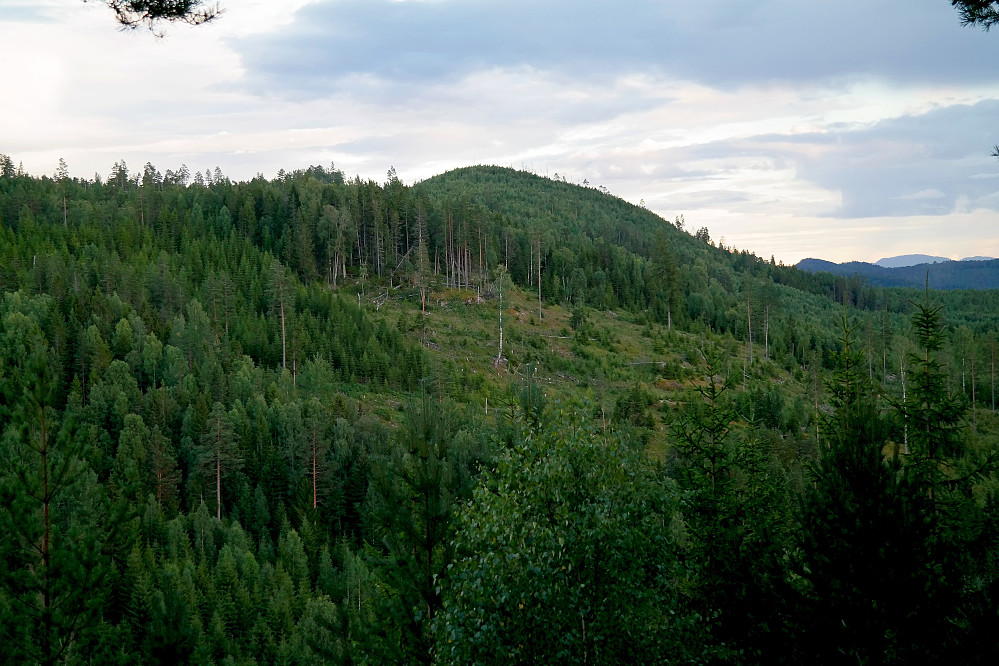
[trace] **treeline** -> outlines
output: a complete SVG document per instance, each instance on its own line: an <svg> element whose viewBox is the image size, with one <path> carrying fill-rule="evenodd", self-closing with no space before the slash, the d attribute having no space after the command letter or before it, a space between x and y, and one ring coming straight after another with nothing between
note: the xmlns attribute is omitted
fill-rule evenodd
<svg viewBox="0 0 999 666"><path fill-rule="evenodd" d="M344 178L338 170L318 167L232 184L218 169L207 177L198 172L191 183L185 168L163 175L149 163L138 174L118 162L107 178L74 179L65 174L37 179L11 172L0 180L0 217L9 233L30 232L34 224L112 235L101 241L120 255L129 256L142 244L154 249L147 262L156 262L158 251L200 254L190 243L214 241L229 260L219 280L232 279L244 243L277 260L304 284L323 282L335 289L347 279L362 286L373 279L389 290L401 284L425 290L469 289L491 291L495 268L501 263L516 286L539 292L540 301L578 307L643 311L654 321L686 328L698 327L744 339L769 327L770 316L797 317L797 305L777 313L774 285L790 283L785 270L744 252L727 252L683 231L683 221L670 222L598 190L581 188L499 168L461 170L407 188L391 172L385 184ZM800 364L807 349L833 348L835 337L780 331L775 325L775 356L791 353ZM243 266L257 272L255 292L245 287L256 311L265 312L276 288L268 266ZM3 285L17 285L15 277L36 254L21 248L4 265ZM747 325L746 300L760 313L756 332ZM813 278L811 291L822 292L821 279ZM800 290L806 273L793 272ZM195 264L194 279L205 279Z"/></svg>
<svg viewBox="0 0 999 666"><path fill-rule="evenodd" d="M11 232L35 223L120 231L106 242L123 254L147 234L155 250L171 252L214 238L232 255L243 242L274 258L303 284L324 282L335 290L347 280L363 289L372 279L387 293L398 287L421 290L473 289L481 293L494 291L495 268L502 264L513 283L525 291L537 291L542 303L559 303L571 308L624 309L670 327L726 334L747 343L751 340L790 371L816 353L828 365L836 343L837 310L832 302L876 313L884 310L895 334L902 331L914 292L879 290L859 278L816 274L781 265L712 241L706 228L690 234L682 217L670 222L598 189L581 187L499 167L462 168L409 187L390 171L384 183L345 178L339 170L319 166L239 183L231 182L217 169L191 175L185 167L162 174L150 163L134 174L120 161L106 178L71 179L64 165L53 178L21 175L8 157L0 179L0 218ZM964 297L946 295L949 322L966 325L977 337L995 329L996 292L989 291L973 307L960 302ZM273 276L259 279L253 305L260 312L275 289ZM0 283L15 284L12 273L33 258L22 252L3 266ZM221 282L234 270L227 265Z"/></svg>

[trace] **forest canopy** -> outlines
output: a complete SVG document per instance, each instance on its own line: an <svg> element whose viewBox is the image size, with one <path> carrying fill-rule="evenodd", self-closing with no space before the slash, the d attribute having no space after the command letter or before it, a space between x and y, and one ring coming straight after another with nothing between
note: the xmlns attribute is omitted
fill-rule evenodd
<svg viewBox="0 0 999 666"><path fill-rule="evenodd" d="M997 582L995 360L997 292L876 288L859 279L808 273L729 248L605 192L498 167L459 169L413 186L348 178L331 164L235 183L220 171L114 164L106 177L74 178L65 164L51 177L31 177L4 154L0 161L0 523L0 642L5 660L20 663L618 663L983 662L995 654Z"/></svg>

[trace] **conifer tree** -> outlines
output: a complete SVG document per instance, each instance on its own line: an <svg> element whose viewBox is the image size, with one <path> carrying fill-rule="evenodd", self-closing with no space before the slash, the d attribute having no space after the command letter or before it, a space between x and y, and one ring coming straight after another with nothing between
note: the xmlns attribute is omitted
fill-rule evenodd
<svg viewBox="0 0 999 666"><path fill-rule="evenodd" d="M729 397L733 382L722 378L721 359L714 349L705 354L707 379L682 409L673 414L670 424L678 457L674 474L681 489L686 492L685 523L692 537L688 555L689 582L695 592L690 600L691 610L702 614L716 644L742 652L749 661L780 659L786 647L783 626L783 599L789 590L785 572L785 555L789 542L789 507L783 475L752 439L735 430L736 423L747 418Z"/></svg>
<svg viewBox="0 0 999 666"><path fill-rule="evenodd" d="M947 380L939 357L944 345L941 315L941 306L930 304L928 290L925 301L914 304L916 308L912 321L913 330L919 350L910 354L908 360L911 368L906 399L899 404L899 415L907 432L910 452L908 463L928 485L930 499L938 508L952 496L948 491L954 487L956 469L952 462L961 458L964 452L964 439L962 435L967 404L966 396L958 391L951 395L947 388Z"/></svg>
<svg viewBox="0 0 999 666"><path fill-rule="evenodd" d="M277 314L280 320L281 342L281 369L287 369L287 328L286 319L291 313L289 298L291 297L291 289L290 280L284 267L277 261L273 261L271 265L270 278L270 292L272 299L272 308Z"/></svg>
<svg viewBox="0 0 999 666"><path fill-rule="evenodd" d="M161 23L176 22L199 25L216 20L222 13L221 6L200 0L95 0L105 5L113 12L116 20L123 28L134 29L143 26L156 33Z"/></svg>
<svg viewBox="0 0 999 666"><path fill-rule="evenodd" d="M909 398L897 408L910 420L911 453L905 454L891 438L891 419L871 390L861 357L853 345L850 327L846 327L830 392L835 412L824 424L825 443L803 502L799 522L802 579L807 582L802 610L797 614L806 660L847 663L937 663L949 654L962 661L962 643L967 643L967 604L969 561L976 556L967 529L980 513L967 501L957 513L945 500L944 490L954 486L948 471L958 468L959 443L955 429L961 408L946 395L945 380L932 354L939 348L939 309L918 304L913 321L923 352L913 360L922 379L915 379ZM970 477L965 478L960 493L970 493Z"/></svg>
<svg viewBox="0 0 999 666"><path fill-rule="evenodd" d="M216 499L216 519L221 521L222 499L222 486L223 476L242 467L243 462L239 454L239 450L234 438L229 416L222 404L215 402L202 432L200 443L196 450L198 471L203 480L208 481L213 486Z"/></svg>
<svg viewBox="0 0 999 666"><path fill-rule="evenodd" d="M383 563L389 591L384 609L390 638L384 644L392 658L414 663L432 663L434 654L431 625L442 604L437 582L453 559L454 516L459 503L471 490L468 443L450 406L440 404L425 392L407 407L397 441L374 467L375 473L369 493L369 516L373 520L386 556Z"/></svg>
<svg viewBox="0 0 999 666"><path fill-rule="evenodd" d="M40 324L52 302L44 296L28 300L15 293L6 295L0 309L0 534L0 644L11 663L36 663L47 666L77 658L98 640L101 606L107 595L105 582L110 571L103 549L114 539L122 516L112 512L105 492L87 465L89 440L76 428L73 417L60 414L56 404L59 372ZM71 396L75 413L79 411L79 396Z"/></svg>

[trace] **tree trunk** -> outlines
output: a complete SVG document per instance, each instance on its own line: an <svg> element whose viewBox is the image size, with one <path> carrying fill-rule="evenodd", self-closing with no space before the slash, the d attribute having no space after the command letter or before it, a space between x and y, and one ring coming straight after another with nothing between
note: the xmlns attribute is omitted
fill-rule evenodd
<svg viewBox="0 0 999 666"><path fill-rule="evenodd" d="M539 325L542 320L542 303L541 280L541 239L539 235L538 252L538 270L537 274L538 280L539 313Z"/></svg>
<svg viewBox="0 0 999 666"><path fill-rule="evenodd" d="M218 452L216 460L216 477L217 485L216 483L217 499L217 520L221 521L221 451ZM218 446L221 446L220 441ZM221 435L220 431L219 435Z"/></svg>
<svg viewBox="0 0 999 666"><path fill-rule="evenodd" d="M768 338L769 330L769 304L766 305L765 312L765 360L769 362L769 336Z"/></svg>
<svg viewBox="0 0 999 666"><path fill-rule="evenodd" d="M56 659L52 652L53 630L51 576L50 572L51 554L51 532L52 528L50 508L52 499L49 487L48 452L48 429L44 407L40 410L41 440L38 450L41 456L42 478L43 531L41 545L41 561L44 578L39 609L43 624L42 651L42 664L54 664Z"/></svg>
<svg viewBox="0 0 999 666"><path fill-rule="evenodd" d="M283 299L283 295L282 293L280 304L281 319L282 339L282 370L286 369L286 331L285 316Z"/></svg>

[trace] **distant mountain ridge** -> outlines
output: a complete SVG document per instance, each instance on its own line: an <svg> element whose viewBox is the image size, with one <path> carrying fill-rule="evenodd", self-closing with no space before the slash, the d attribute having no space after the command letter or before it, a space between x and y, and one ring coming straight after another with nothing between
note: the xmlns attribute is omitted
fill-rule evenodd
<svg viewBox="0 0 999 666"><path fill-rule="evenodd" d="M910 254L880 259L874 264L886 268L896 268L927 264L943 263L951 261L951 258L921 254ZM963 258L959 261L987 261L995 258L993 257L975 256Z"/></svg>
<svg viewBox="0 0 999 666"><path fill-rule="evenodd" d="M951 261L950 258L920 254L911 254L879 259L875 264L885 268L895 268L912 266L922 264L930 264Z"/></svg>
<svg viewBox="0 0 999 666"><path fill-rule="evenodd" d="M859 276L864 278L872 285L890 287L924 287L928 277L930 289L999 289L999 259L973 258L957 261L925 255L908 255L908 257L924 257L934 260L942 260L937 263L927 262L911 265L901 265L894 267L885 267L881 262L906 259L898 257L879 260L879 264L860 262L836 263L814 258L805 259L796 264L797 268L810 272L824 272L846 277Z"/></svg>

